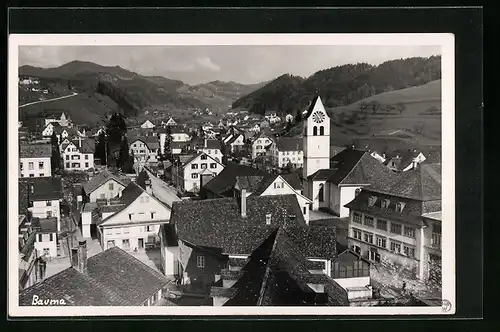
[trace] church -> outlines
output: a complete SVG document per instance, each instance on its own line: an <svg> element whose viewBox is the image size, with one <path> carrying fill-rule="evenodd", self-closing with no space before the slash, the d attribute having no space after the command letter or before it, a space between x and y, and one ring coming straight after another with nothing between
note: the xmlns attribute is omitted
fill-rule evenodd
<svg viewBox="0 0 500 332"><path fill-rule="evenodd" d="M371 156L367 151L351 148L345 149L331 158L330 153L330 137L331 123L330 118L325 109L320 97L316 96L312 101L309 108L304 114L302 134L303 144L303 171L302 176L304 195L312 201L311 208L314 212L320 210L342 218L349 216L349 209L344 206L353 200L362 188L382 183L393 176L392 172Z"/></svg>

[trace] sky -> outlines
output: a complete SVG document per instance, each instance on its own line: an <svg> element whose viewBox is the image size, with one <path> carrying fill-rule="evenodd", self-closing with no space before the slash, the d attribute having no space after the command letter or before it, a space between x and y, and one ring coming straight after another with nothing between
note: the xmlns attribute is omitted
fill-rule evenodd
<svg viewBox="0 0 500 332"><path fill-rule="evenodd" d="M441 54L440 46L323 46L307 46L302 46L19 46L19 66L29 65L47 68L56 67L75 60L88 61L107 66L118 66L142 75L153 76L162 76L172 79L176 79L192 85L216 80L225 81L233 81L244 84L251 84L271 80L286 73L303 77L307 77L320 70L342 65L364 62L374 65L390 60L413 57L427 57Z"/></svg>

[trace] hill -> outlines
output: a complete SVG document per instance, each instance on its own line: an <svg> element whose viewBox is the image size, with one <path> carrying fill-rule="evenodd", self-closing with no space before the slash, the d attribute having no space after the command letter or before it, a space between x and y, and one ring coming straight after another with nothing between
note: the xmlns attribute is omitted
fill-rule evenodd
<svg viewBox="0 0 500 332"><path fill-rule="evenodd" d="M190 86L178 80L173 80L159 76L143 76L117 66L102 66L91 62L73 61L59 67L53 68L42 68L30 66L23 66L19 68L19 77L31 76L39 78L40 84L49 87L48 96L44 96L41 90L34 91L23 87L19 101L21 105L25 103L58 97L75 92L87 97L97 99L82 106L82 98L69 98L60 104L75 120L83 115L72 116L82 110L102 103L102 98L97 96L106 96L115 104L110 107L98 107L92 112L100 116L117 106L118 110L128 117L144 116L145 111L156 110L162 113L155 116L157 118L167 114L176 116L178 112L184 112L188 110L209 108L217 110L222 107L226 111L229 105L240 96L260 87L262 85L245 85L232 82L223 82L217 81L194 86ZM38 107L20 108L21 117L23 112L28 111L31 117L35 112L34 108L43 109L50 104L40 103Z"/></svg>
<svg viewBox="0 0 500 332"><path fill-rule="evenodd" d="M380 151L411 148L438 148L441 144L441 80L435 80L424 85L378 94L358 101L350 105L326 109L331 118L331 144L337 146L354 145L359 148L367 147ZM288 136L300 135L302 123L299 123L290 130ZM404 109L399 112L393 105L402 104ZM370 106L374 102L379 106L375 113ZM366 108L361 105L368 105Z"/></svg>
<svg viewBox="0 0 500 332"><path fill-rule="evenodd" d="M240 108L262 114L267 110L274 110L283 115L289 113L294 114L305 109L316 94L320 93L326 107L330 108L349 105L359 100L382 93L422 85L441 78L441 56L433 56L428 58L412 58L388 61L377 66L373 66L365 63L343 65L319 71L305 79L289 75L284 75L279 77L257 90L233 102L233 108Z"/></svg>

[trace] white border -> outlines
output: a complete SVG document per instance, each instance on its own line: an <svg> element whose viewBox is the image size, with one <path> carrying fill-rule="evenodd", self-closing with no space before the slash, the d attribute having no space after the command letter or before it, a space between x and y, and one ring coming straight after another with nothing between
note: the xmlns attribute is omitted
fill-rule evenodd
<svg viewBox="0 0 500 332"><path fill-rule="evenodd" d="M18 262L17 247L18 201L13 199L9 200L8 213L9 254L8 303L9 315L15 317L70 316L117 316L180 315L184 316L215 315L308 315L316 316L335 315L391 315L454 314L456 306L455 289L455 136L454 127L455 122L454 89L454 34L448 34L93 34L80 35L60 34L27 34L25 35L9 35L8 101L8 192L10 198L18 197L18 76L18 47L32 45L42 46L71 45L77 46L86 45L135 45L153 46L158 45L337 45L341 46L354 45L365 46L369 45L420 46L428 45L441 46L442 54L442 184L442 216L443 220L442 255L443 298L451 302L452 306L450 311L444 313L441 307L169 307L22 307L18 305Z"/></svg>

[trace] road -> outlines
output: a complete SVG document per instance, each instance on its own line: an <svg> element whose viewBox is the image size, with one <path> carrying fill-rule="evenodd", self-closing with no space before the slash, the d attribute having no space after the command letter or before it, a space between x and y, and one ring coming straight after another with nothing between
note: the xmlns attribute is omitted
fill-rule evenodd
<svg viewBox="0 0 500 332"><path fill-rule="evenodd" d="M19 105L19 109L20 108L36 104L41 103L43 103L58 100L67 98L72 97L78 95L78 93L74 92L73 94L60 97L44 100L37 101L28 103L27 104Z"/></svg>
<svg viewBox="0 0 500 332"><path fill-rule="evenodd" d="M170 207L172 207L173 202L182 200L176 195L176 190L169 186L163 181L157 177L148 170L146 168L146 171L151 181L151 184L154 197L155 197Z"/></svg>

